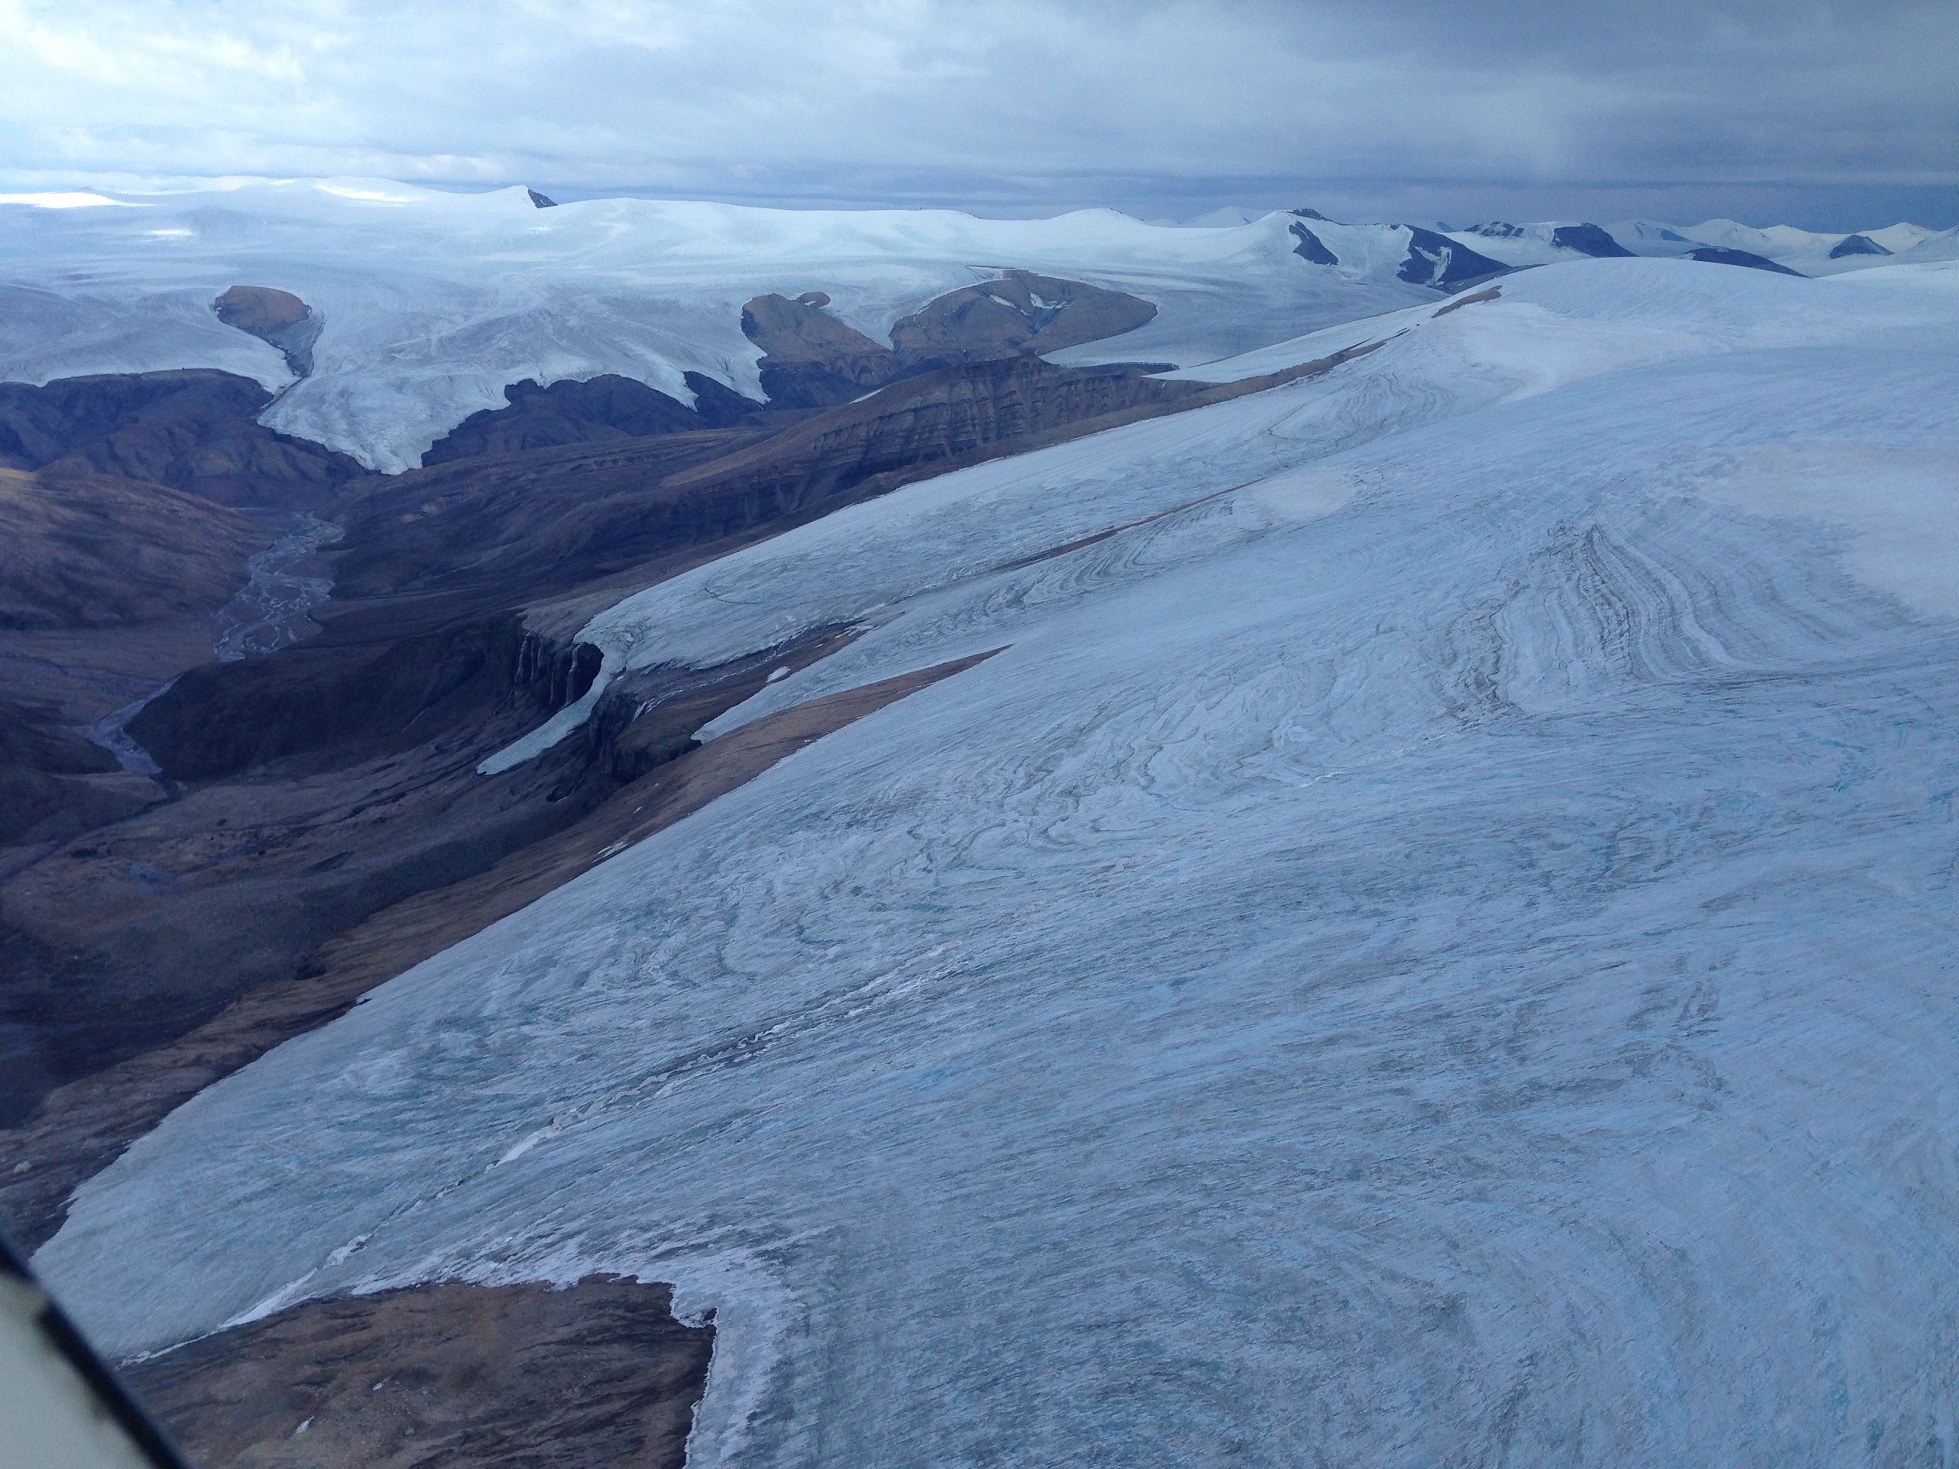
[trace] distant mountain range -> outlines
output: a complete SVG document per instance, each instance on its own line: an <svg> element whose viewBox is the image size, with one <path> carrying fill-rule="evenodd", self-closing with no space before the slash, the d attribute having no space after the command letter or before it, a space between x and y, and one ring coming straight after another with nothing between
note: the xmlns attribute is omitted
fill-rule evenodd
<svg viewBox="0 0 1959 1469"><path fill-rule="evenodd" d="M875 386L862 361L906 354L890 333L937 301L1016 312L1026 329L994 330L991 355L1038 354L1065 366L1139 362L1189 367L1465 288L1512 270L1598 256L1669 256L1815 275L1959 256L1959 233L1901 224L1841 236L1715 220L1691 227L1649 221L1488 223L1467 229L1334 221L1315 211L1222 211L1184 225L1150 224L1104 209L1039 220L987 220L952 211L791 211L629 198L554 204L529 188L460 195L378 180L326 180L164 196L0 195L0 379L32 383L91 374L213 367L255 378L278 396L261 418L267 427L325 444L385 473L408 469L463 420L506 409L506 388L612 376L644 384L691 411L704 391L723 413L736 398L785 406L766 378L771 353L744 324L756 300L826 298L797 329L852 343L863 391ZM1050 328L1057 312L1102 312L1085 304L1017 301L1014 272L1141 301L1155 310ZM776 353L778 384L808 378Z"/></svg>
<svg viewBox="0 0 1959 1469"><path fill-rule="evenodd" d="M1607 257L1631 255L1711 259L1716 262L1778 267L1811 277L1880 265L1959 259L1959 230L1936 231L1908 223L1844 234L1807 231L1788 226L1756 228L1722 218L1689 226L1634 219L1608 225L1554 222L1519 225L1495 221L1451 233L1449 237L1513 266L1548 264L1581 256ZM1726 258L1710 257L1709 251L1722 252Z"/></svg>

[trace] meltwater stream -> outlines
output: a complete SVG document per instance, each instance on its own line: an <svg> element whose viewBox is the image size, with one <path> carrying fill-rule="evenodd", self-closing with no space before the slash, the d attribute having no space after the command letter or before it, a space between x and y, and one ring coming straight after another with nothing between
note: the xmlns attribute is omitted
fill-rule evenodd
<svg viewBox="0 0 1959 1469"><path fill-rule="evenodd" d="M172 679L96 721L86 730L86 737L93 743L110 752L125 771L152 777L160 775L160 767L152 755L128 734L127 726L148 704L168 691L176 681Z"/></svg>
<svg viewBox="0 0 1959 1469"><path fill-rule="evenodd" d="M307 511L289 517L287 531L272 545L248 559L248 583L212 617L214 658L222 662L237 661L291 644L319 630L309 615L328 600L333 580L320 557L321 548L342 538L344 529ZM86 730L87 739L112 753L125 770L150 777L161 773L155 758L127 733L127 726L146 706L174 686L174 678L96 721Z"/></svg>
<svg viewBox="0 0 1959 1469"><path fill-rule="evenodd" d="M319 555L323 547L343 538L343 528L306 511L293 516L292 528L275 543L248 561L249 583L213 616L215 657L220 661L237 661L249 656L272 652L319 630L309 614L329 598L333 579Z"/></svg>

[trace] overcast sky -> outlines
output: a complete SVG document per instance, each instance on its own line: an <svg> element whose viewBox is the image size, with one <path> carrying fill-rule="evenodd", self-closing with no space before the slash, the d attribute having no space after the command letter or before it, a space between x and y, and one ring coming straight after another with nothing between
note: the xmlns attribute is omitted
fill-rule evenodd
<svg viewBox="0 0 1959 1469"><path fill-rule="evenodd" d="M1959 223L1959 0L1617 0L1300 0L1296 3L886 0L666 4L645 0L56 0L0 0L0 188L123 186L215 176L367 175L469 187L520 181L572 197L617 192L802 204L951 204L997 214L1108 204L1147 217L1184 217L1221 204L1313 204L1335 217L1401 219L1708 217L1842 229L1909 218L1939 228Z"/></svg>

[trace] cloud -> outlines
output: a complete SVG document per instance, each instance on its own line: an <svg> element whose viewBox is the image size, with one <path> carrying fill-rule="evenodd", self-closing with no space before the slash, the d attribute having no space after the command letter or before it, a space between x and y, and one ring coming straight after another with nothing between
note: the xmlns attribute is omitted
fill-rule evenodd
<svg viewBox="0 0 1959 1469"><path fill-rule="evenodd" d="M426 181L864 202L971 197L998 204L1179 201L1289 191L1392 193L1429 187L1520 192L1775 186L1825 191L1882 185L1959 193L1959 24L1949 0L1869 0L1857 6L1765 0L1652 0L1636 5L1534 0L1311 0L1307 3L865 0L791 4L705 0L430 0L411 6L344 0L159 5L155 0L0 0L0 176L24 185L223 175L374 175Z"/></svg>

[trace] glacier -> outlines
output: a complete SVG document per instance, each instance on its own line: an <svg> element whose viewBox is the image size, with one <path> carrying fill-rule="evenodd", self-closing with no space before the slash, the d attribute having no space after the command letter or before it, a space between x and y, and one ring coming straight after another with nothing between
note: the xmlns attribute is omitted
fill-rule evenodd
<svg viewBox="0 0 1959 1469"><path fill-rule="evenodd" d="M614 660L702 664L838 621L863 633L833 656L770 684L722 723L982 648L1005 651L797 752L748 785L375 991L351 1012L203 1092L86 1186L35 1264L110 1351L148 1352L306 1297L440 1279L569 1280L600 1269L677 1283L680 1310L716 1314L717 1352L689 1453L692 1464L1931 1464L1959 1457L1959 1016L1952 934L1959 845L1959 562L1908 550L1949 544L1959 512L1959 302L1927 266L1849 285L1665 260L1578 261L1506 279L1496 299L1368 321L1379 350L1283 388L907 486L633 596L594 621Z"/></svg>

